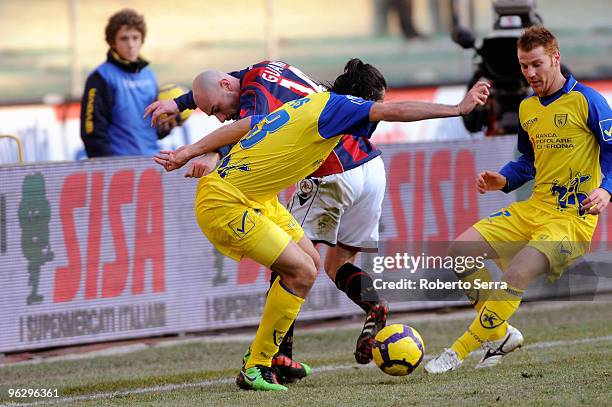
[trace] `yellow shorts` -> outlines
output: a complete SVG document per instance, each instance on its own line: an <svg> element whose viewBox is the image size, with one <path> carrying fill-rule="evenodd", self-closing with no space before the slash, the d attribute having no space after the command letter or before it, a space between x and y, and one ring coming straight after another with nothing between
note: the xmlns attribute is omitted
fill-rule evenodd
<svg viewBox="0 0 612 407"><path fill-rule="evenodd" d="M478 222L473 226L496 251L499 257L496 261L500 268L505 271L515 254L526 245L533 247L545 255L548 259L550 266L548 273L548 280L552 282L560 277L565 269L576 259L588 252L590 244L597 222L597 218L589 215L584 219L546 209L531 200L516 202Z"/></svg>
<svg viewBox="0 0 612 407"><path fill-rule="evenodd" d="M273 264L292 239L297 242L303 237L304 231L298 223L276 197L262 202L250 200L236 188L214 174L202 178L198 185L195 204L195 214L200 228L214 246L223 254L239 262L244 257L250 258L267 267Z"/></svg>

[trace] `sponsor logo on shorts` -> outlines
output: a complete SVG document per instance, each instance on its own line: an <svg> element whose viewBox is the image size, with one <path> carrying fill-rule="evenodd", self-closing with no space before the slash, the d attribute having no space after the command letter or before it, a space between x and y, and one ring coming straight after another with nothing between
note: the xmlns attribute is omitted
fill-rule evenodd
<svg viewBox="0 0 612 407"><path fill-rule="evenodd" d="M300 205L304 205L311 197L315 189L318 184L313 180L309 179L305 179L300 181L298 185L298 190L297 195Z"/></svg>
<svg viewBox="0 0 612 407"><path fill-rule="evenodd" d="M245 236L254 228L255 224L253 220L249 217L249 213L247 209L242 216L236 219L228 224L231 230L237 235L240 240Z"/></svg>
<svg viewBox="0 0 612 407"><path fill-rule="evenodd" d="M564 239L560 242L558 246L558 253L564 256L571 256L573 252L573 247L570 241L569 241L568 237L564 237Z"/></svg>
<svg viewBox="0 0 612 407"><path fill-rule="evenodd" d="M309 194L313 191L314 187L314 183L312 180L308 179L303 179L305 180L300 181L299 185L300 193L303 194Z"/></svg>

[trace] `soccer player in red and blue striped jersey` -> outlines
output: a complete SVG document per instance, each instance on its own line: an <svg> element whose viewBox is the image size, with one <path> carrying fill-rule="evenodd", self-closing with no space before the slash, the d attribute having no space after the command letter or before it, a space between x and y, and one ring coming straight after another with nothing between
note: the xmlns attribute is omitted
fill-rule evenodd
<svg viewBox="0 0 612 407"><path fill-rule="evenodd" d="M354 264L359 251L375 251L378 243L378 227L386 183L385 172L379 149L366 138L347 134L342 136L333 151L312 175L299 183L289 205L290 212L300 223L309 239L316 243L323 243L329 246L325 262L325 270L337 287L366 312L366 321L357 342L355 357L359 363L371 362L371 341L377 332L384 326L387 314L387 305L379 297L368 274ZM199 107L203 112L223 122L272 112L285 103L326 89L294 66L278 61L263 61L245 69L227 74L219 71L206 71L195 77L193 90L171 101L158 101L148 107L144 116L152 113L152 124L163 114ZM293 325L280 347L281 355L275 359L282 376L288 380L303 377L308 371L292 361ZM345 94L360 95L367 99L378 95L362 95L365 89L387 88L384 78L379 74L361 80L334 84L343 89ZM213 153L195 159L185 176L200 177L210 172L219 159L227 155L232 146L226 146ZM350 76L361 71L367 65L356 59L350 61L344 69ZM321 228L319 219L326 216L325 228ZM278 276L272 272L271 283ZM330 210L341 215L330 216Z"/></svg>

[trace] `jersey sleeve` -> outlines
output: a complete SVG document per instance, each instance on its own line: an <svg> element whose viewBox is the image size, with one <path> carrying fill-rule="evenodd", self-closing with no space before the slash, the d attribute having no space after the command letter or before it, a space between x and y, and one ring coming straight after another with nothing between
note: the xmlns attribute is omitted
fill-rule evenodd
<svg viewBox="0 0 612 407"><path fill-rule="evenodd" d="M182 95L174 99L175 103L176 103L178 108L181 112L187 109L189 109L193 110L197 108L193 95L193 91L189 91L189 92Z"/></svg>
<svg viewBox="0 0 612 407"><path fill-rule="evenodd" d="M600 187L607 190L612 195L612 111L606 99L599 93L591 88L586 87L581 91L586 98L588 105L588 112L587 125L596 138L600 146L600 154L599 158L601 170L603 177Z"/></svg>
<svg viewBox="0 0 612 407"><path fill-rule="evenodd" d="M503 192L508 193L518 188L535 177L536 172L534 164L534 154L533 147L530 142L527 134L519 124L518 137L518 142L517 144L518 150L521 155L517 161L512 161L506 164L500 171L501 174L505 176L507 180L507 184L502 190Z"/></svg>
<svg viewBox="0 0 612 407"><path fill-rule="evenodd" d="M97 70L87 79L81 104L81 129L80 134L88 157L100 157L112 155L108 133L108 127L112 117L112 110L114 93L112 89Z"/></svg>
<svg viewBox="0 0 612 407"><path fill-rule="evenodd" d="M346 133L361 137L370 137L375 126L369 119L369 113L374 102L348 95L338 95L334 93L330 93L330 97L320 115L318 122L318 130L320 135L326 139Z"/></svg>

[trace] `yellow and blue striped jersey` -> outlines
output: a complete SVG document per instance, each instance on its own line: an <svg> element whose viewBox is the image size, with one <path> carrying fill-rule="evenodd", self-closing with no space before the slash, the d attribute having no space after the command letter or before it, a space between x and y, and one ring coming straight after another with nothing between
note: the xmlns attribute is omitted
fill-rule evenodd
<svg viewBox="0 0 612 407"><path fill-rule="evenodd" d="M252 116L251 121L252 129L231 150L209 177L221 178L232 185L248 198L260 202L274 197L283 189L314 172L331 152L338 142L338 136L347 133L357 136L370 137L375 125L369 121L369 112L373 102L350 96L325 92L310 95L304 98L288 102L267 116Z"/></svg>
<svg viewBox="0 0 612 407"><path fill-rule="evenodd" d="M547 97L530 96L521 102L519 110L520 127L518 137L518 149L522 155L518 161L509 163L500 171L508 180L508 184L504 191L509 192L517 188L527 181L535 177L532 199L542 203L547 207L582 218L587 216L580 204L592 190L601 187L612 193L612 112L605 98L594 90L581 84L570 76L562 89Z"/></svg>

